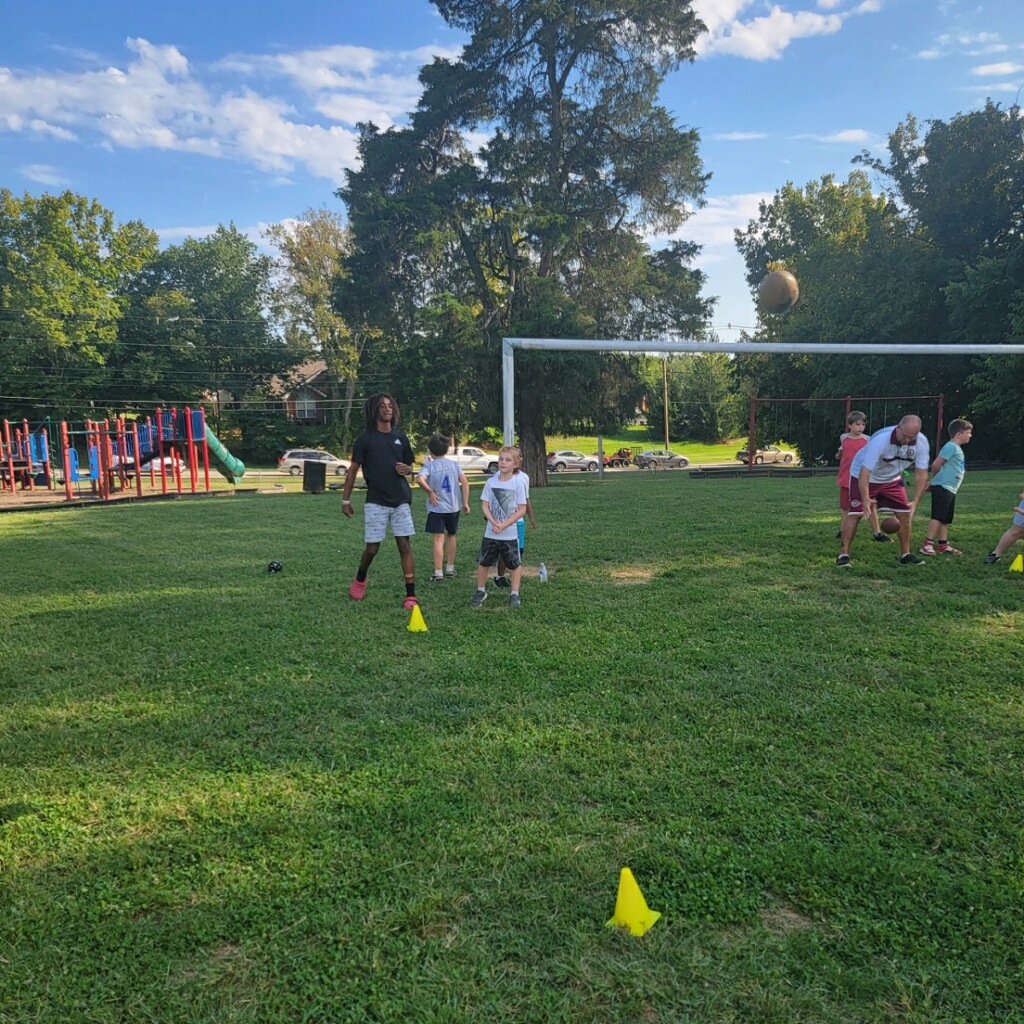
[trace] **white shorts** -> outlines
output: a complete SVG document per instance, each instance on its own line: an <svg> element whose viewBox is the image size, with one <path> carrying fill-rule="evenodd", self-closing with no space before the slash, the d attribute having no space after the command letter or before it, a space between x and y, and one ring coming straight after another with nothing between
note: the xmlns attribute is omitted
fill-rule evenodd
<svg viewBox="0 0 1024 1024"><path fill-rule="evenodd" d="M394 508L380 505L367 503L364 507L364 539L366 543L379 543L384 540L389 526L394 537L409 537L415 534L415 530L410 505L404 504Z"/></svg>

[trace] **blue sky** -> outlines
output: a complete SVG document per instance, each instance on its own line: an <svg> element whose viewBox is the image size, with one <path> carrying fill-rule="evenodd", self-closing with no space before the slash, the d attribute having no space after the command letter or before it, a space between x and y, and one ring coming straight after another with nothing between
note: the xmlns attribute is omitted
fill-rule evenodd
<svg viewBox="0 0 1024 1024"><path fill-rule="evenodd" d="M0 0L0 185L17 194L70 191L96 198L122 221L141 219L168 245L231 222L257 240L266 225L299 217L307 208L342 208L332 194L355 157L355 123L399 124L418 98L417 71L436 54L456 56L465 38L449 29L426 0L245 0L167 0ZM740 327L752 327L755 316L732 233L757 215L757 205L790 180L799 187L829 172L845 179L853 156L865 149L882 154L887 135L910 113L923 122L975 108L989 97L1006 106L1019 100L1024 84L1024 17L1021 0L800 0L779 4L748 0L699 0L694 4L710 31L699 43L699 58L669 79L662 99L681 124L699 129L705 169L713 174L703 207L679 233L704 245L701 263L719 305L713 322L722 341L736 340Z"/></svg>

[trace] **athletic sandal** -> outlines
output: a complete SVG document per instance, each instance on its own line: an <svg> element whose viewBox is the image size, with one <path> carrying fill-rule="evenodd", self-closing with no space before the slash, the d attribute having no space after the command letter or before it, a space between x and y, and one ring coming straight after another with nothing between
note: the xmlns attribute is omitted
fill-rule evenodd
<svg viewBox="0 0 1024 1024"><path fill-rule="evenodd" d="M947 543L948 544L939 545L936 549L938 553L960 556L963 552L959 549L958 549Z"/></svg>
<svg viewBox="0 0 1024 1024"><path fill-rule="evenodd" d="M349 589L349 595L351 599L358 601L363 599L366 590L368 578L361 582L357 579L353 581Z"/></svg>
<svg viewBox="0 0 1024 1024"><path fill-rule="evenodd" d="M932 556L936 555L937 553L935 546L929 543L924 543L920 549L920 553L925 555Z"/></svg>

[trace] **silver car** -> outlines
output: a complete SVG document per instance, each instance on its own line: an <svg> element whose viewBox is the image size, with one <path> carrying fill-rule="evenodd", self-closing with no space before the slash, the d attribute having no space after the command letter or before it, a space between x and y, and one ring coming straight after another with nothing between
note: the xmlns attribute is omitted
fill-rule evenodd
<svg viewBox="0 0 1024 1024"><path fill-rule="evenodd" d="M649 450L639 454L635 459L636 465L641 468L657 469L662 468L686 468L689 464L689 460L686 456L662 449L664 450Z"/></svg>
<svg viewBox="0 0 1024 1024"><path fill-rule="evenodd" d="M548 455L548 469L554 472L563 472L569 470L594 471L598 470L598 460L596 456L588 456L581 452L574 450L559 450Z"/></svg>
<svg viewBox="0 0 1024 1024"><path fill-rule="evenodd" d="M318 449L292 449L285 452L279 460L279 471L294 476L299 476L303 474L303 467L306 462L321 462L326 464L326 473L338 476L346 475L351 462L340 458L326 451Z"/></svg>

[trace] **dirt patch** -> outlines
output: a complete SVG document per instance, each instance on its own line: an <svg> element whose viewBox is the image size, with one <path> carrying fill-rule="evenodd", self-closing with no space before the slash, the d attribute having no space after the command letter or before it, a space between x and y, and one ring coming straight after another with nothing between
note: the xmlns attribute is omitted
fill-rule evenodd
<svg viewBox="0 0 1024 1024"><path fill-rule="evenodd" d="M627 566L614 568L610 574L615 583L619 585L631 585L649 583L655 576L654 570L647 566Z"/></svg>

